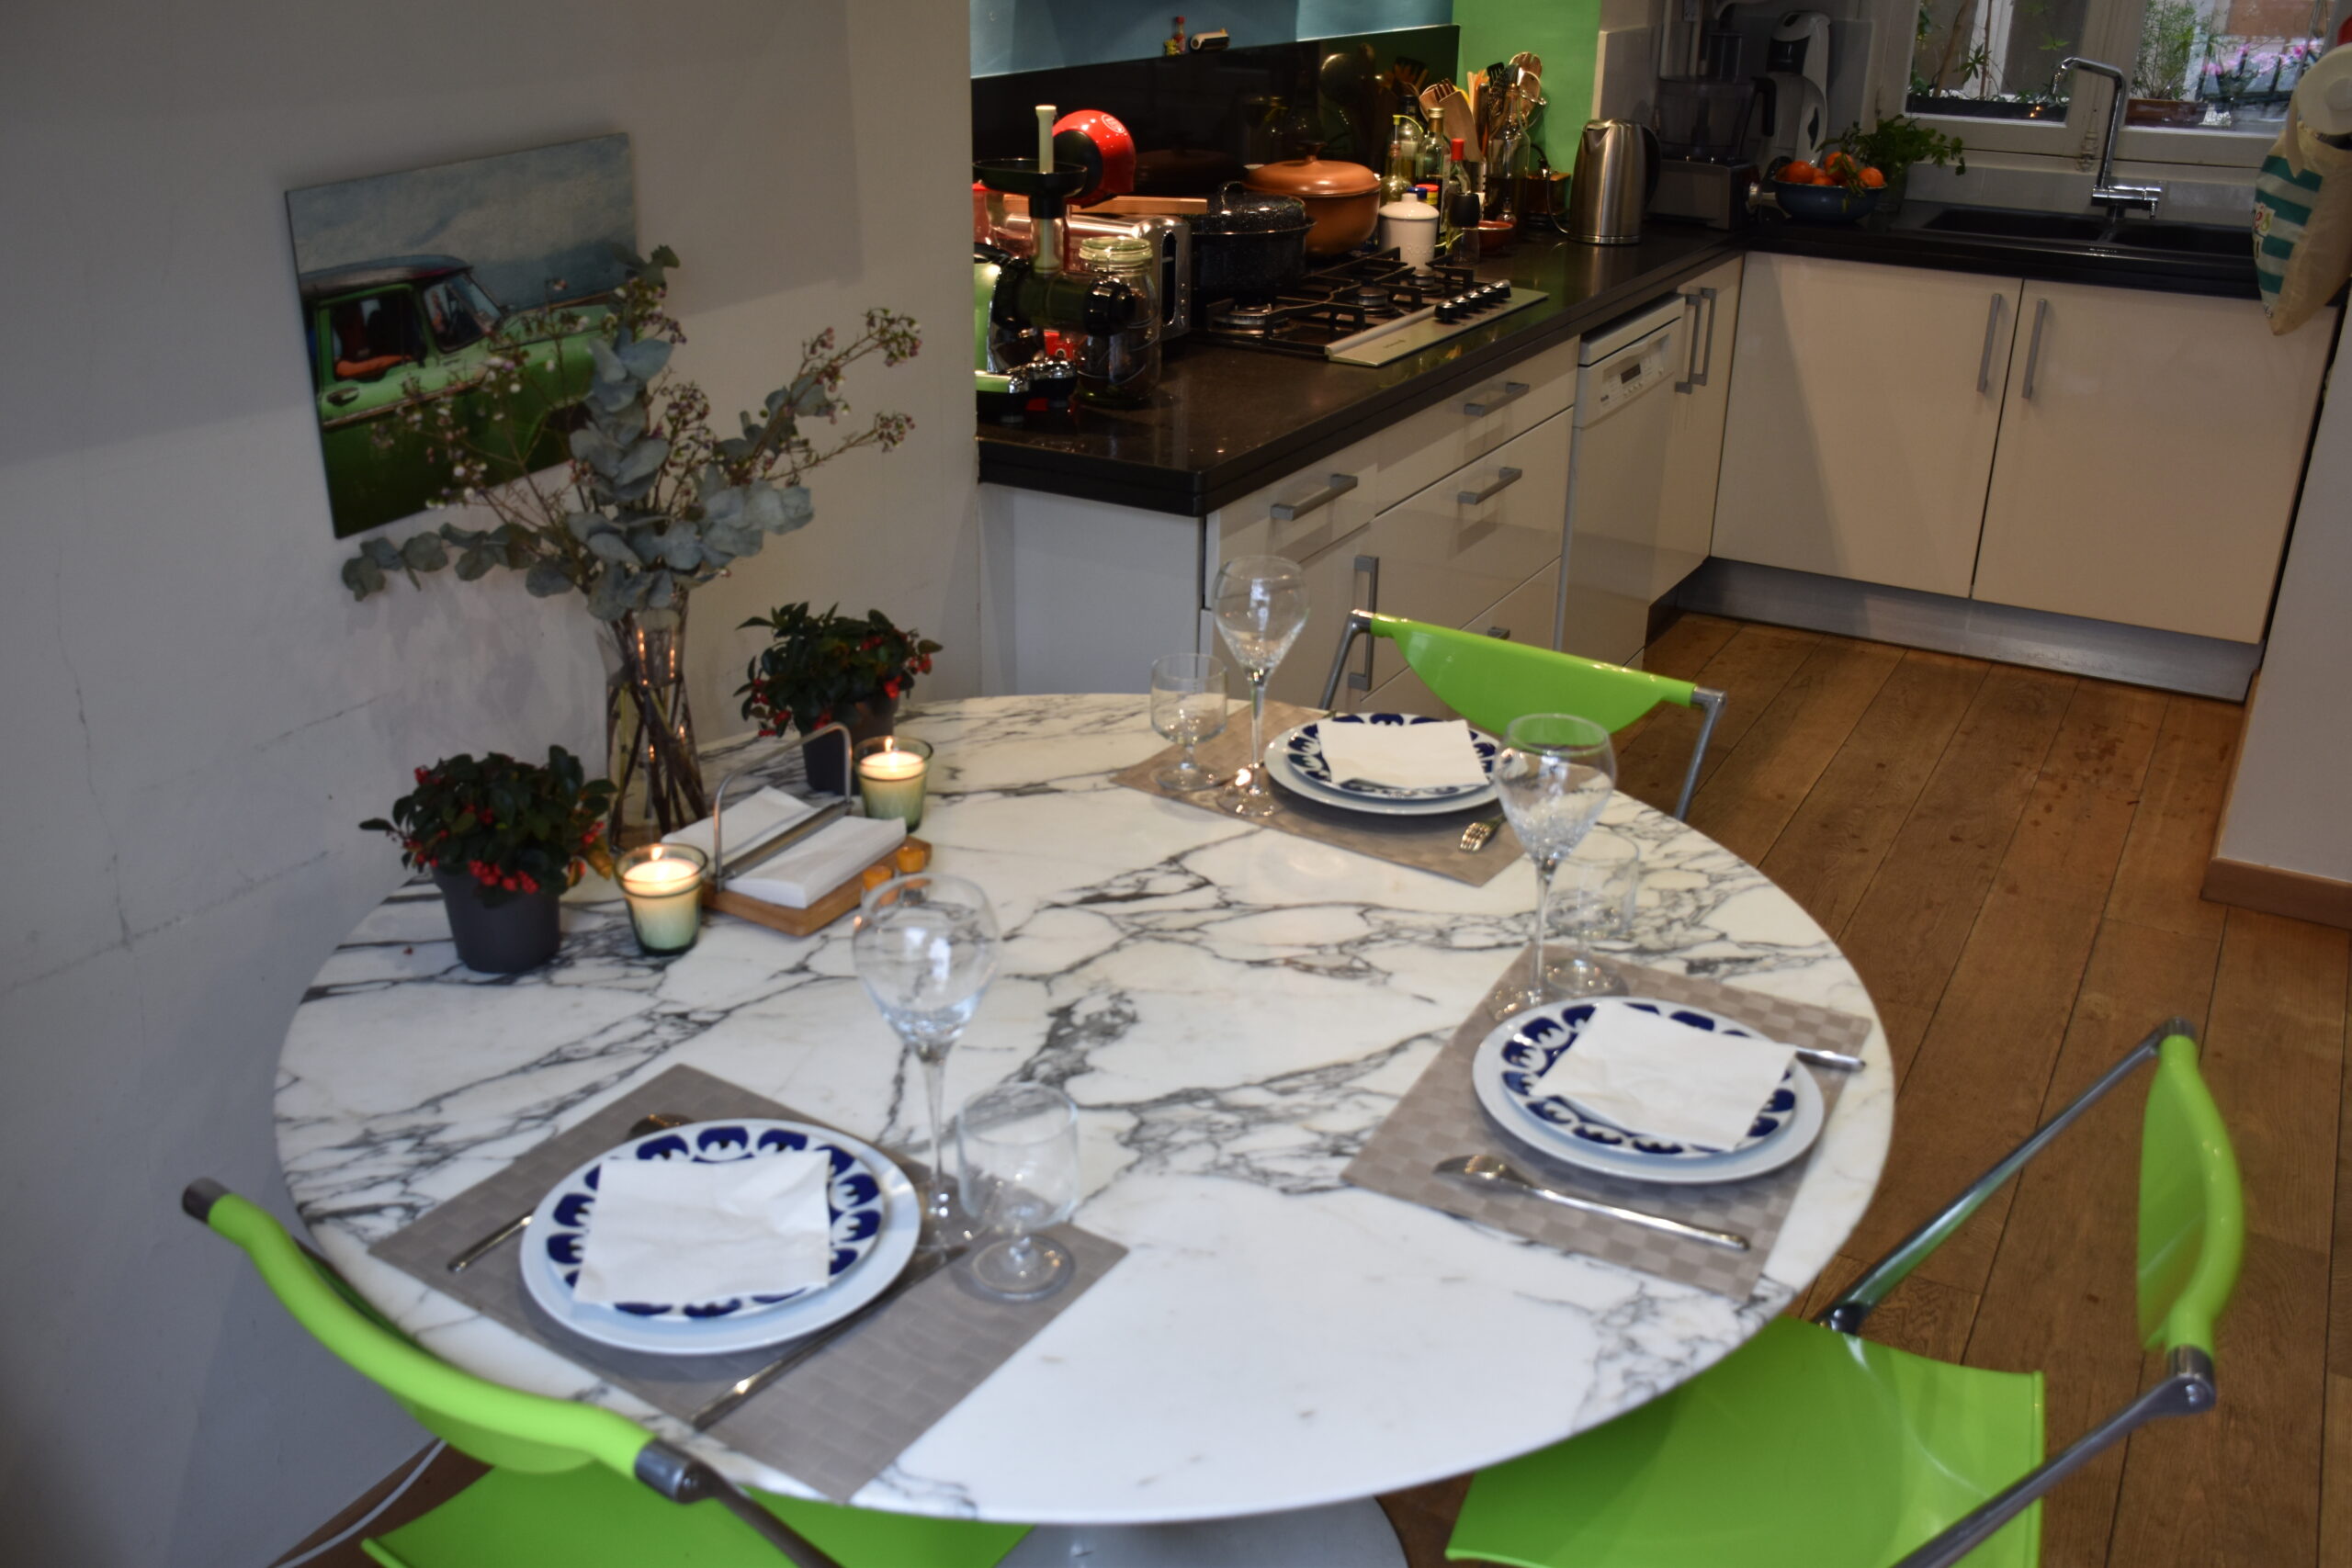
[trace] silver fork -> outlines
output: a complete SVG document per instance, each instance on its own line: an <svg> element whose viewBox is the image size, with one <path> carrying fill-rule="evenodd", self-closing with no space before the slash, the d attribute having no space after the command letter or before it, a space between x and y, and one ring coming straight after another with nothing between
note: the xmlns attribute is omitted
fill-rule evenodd
<svg viewBox="0 0 2352 1568"><path fill-rule="evenodd" d="M1667 1217L1564 1192L1537 1183L1499 1156L1482 1154L1445 1159L1433 1168L1434 1174L1471 1185L1515 1191L1578 1211L1599 1214L1653 1230L1744 1253L1751 1245L1746 1236L1734 1233L1708 1229Z"/></svg>
<svg viewBox="0 0 2352 1568"><path fill-rule="evenodd" d="M1499 829L1504 818L1498 814L1484 818L1471 823L1464 829L1459 845L1461 852L1474 853L1482 850Z"/></svg>
<svg viewBox="0 0 2352 1568"><path fill-rule="evenodd" d="M447 1270L452 1274L459 1274L508 1240L521 1234L530 1222L533 1211L526 1210L510 1219L464 1249L447 1262ZM659 1112L643 1117L630 1127L628 1136L633 1139L671 1128L688 1124L691 1118Z"/></svg>

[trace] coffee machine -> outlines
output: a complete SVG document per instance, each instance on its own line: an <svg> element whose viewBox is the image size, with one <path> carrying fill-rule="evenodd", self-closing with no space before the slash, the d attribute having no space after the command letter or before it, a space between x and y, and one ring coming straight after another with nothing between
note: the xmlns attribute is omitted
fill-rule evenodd
<svg viewBox="0 0 2352 1568"><path fill-rule="evenodd" d="M1771 33L1767 54L1767 73L1758 80L1765 92L1763 117L1764 144L1761 158L1767 167L1783 158L1815 162L1823 154L1831 134L1827 99L1831 23L1826 13L1792 10L1781 16Z"/></svg>

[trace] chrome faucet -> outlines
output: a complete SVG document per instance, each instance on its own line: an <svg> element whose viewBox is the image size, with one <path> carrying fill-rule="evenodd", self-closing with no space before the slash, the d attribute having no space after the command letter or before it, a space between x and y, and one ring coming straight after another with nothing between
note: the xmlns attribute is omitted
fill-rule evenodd
<svg viewBox="0 0 2352 1568"><path fill-rule="evenodd" d="M2092 191L2093 201L2106 206L2111 218L2120 221L2129 209L2138 209L2154 216L2163 194L2162 186L2114 183L2113 166L2117 139L2125 118L2127 82L2124 73L2111 65L2071 55L2059 62L2058 73L2081 72L2103 77L2112 84L2113 92L2102 151Z"/></svg>

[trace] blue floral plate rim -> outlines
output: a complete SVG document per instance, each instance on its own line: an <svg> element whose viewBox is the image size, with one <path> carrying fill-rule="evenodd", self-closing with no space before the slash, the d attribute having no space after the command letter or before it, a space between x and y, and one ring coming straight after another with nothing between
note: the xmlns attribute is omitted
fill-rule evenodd
<svg viewBox="0 0 2352 1568"><path fill-rule="evenodd" d="M1478 784L1411 787L1361 780L1337 781L1322 750L1319 729L1321 724L1419 725L1450 722L1423 716L1392 713L1333 714L1296 727L1284 737L1285 759L1295 773L1312 784L1344 796L1386 801L1420 802L1464 799L1492 788L1491 771L1501 743L1474 728L1471 731L1474 745L1490 778Z"/></svg>

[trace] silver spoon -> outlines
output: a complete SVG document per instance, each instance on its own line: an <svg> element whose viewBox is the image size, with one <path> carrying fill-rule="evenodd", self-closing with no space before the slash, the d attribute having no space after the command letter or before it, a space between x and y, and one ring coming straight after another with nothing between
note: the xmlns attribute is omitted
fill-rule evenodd
<svg viewBox="0 0 2352 1568"><path fill-rule="evenodd" d="M1480 1154L1446 1159L1433 1168L1434 1174L1468 1184L1517 1191L1581 1212L1591 1213L1663 1233L1740 1252L1749 1250L1748 1238L1735 1233L1713 1230L1668 1218L1556 1190L1535 1182L1499 1156Z"/></svg>

